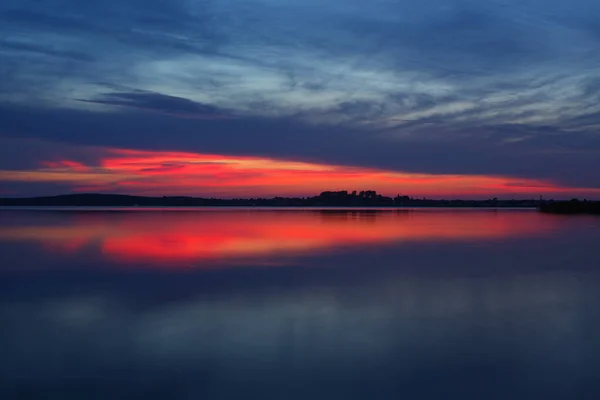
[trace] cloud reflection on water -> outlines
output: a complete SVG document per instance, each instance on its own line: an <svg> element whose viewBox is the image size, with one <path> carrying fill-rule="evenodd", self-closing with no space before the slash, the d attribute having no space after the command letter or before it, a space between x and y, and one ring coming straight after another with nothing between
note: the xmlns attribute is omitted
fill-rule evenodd
<svg viewBox="0 0 600 400"><path fill-rule="evenodd" d="M0 270L0 398L115 399L345 399L538 399L596 399L600 393L595 373L599 358L600 253L595 250L600 237L599 219L554 217L530 211L432 210L369 212L220 210L195 212L1 212L0 250L4 264ZM123 253L105 251L111 241L128 250ZM264 247L249 253L253 243L265 243ZM237 268L209 268L233 262ZM272 269L264 264L289 264ZM200 268L171 268L190 265Z"/></svg>
<svg viewBox="0 0 600 400"><path fill-rule="evenodd" d="M219 262L242 263L250 260L266 264L289 257L322 253L349 247L362 247L412 243L476 241L546 234L556 228L556 221L551 218L543 218L531 211L437 211L431 210L351 211L341 210L269 211L235 210L237 211L124 212L50 213L35 217L34 222L24 225L7 225L0 227L0 240L12 242L37 242L45 252L74 254L90 247L98 250L106 260L123 263L143 263L149 266L207 266Z"/></svg>

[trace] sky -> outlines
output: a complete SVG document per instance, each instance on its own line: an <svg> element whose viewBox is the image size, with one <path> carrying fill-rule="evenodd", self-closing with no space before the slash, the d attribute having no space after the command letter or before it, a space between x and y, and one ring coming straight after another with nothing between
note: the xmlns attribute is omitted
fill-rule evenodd
<svg viewBox="0 0 600 400"><path fill-rule="evenodd" d="M0 196L26 196L84 192L233 197L312 195L324 190L376 190L384 194L440 198L584 197L600 199L600 4L595 0L428 0L420 2L399 0L106 0L99 2L74 0L3 0L0 4Z"/></svg>

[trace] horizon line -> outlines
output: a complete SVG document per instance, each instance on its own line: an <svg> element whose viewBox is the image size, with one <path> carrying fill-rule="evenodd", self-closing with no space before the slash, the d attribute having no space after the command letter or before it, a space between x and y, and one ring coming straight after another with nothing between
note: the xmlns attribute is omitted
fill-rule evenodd
<svg viewBox="0 0 600 400"><path fill-rule="evenodd" d="M286 199L308 199L322 196L325 193L341 193L346 192L348 197L353 196L352 192L344 190L336 191L324 191L320 193L306 196L283 196L263 197L259 196L243 197L220 197L185 195L151 195L120 193L87 192L77 193L66 193L51 195L23 196L13 197L0 196L0 200L24 200L46 198L52 198L72 196L111 196L134 197L154 199L169 198L203 199L210 200L263 200ZM531 197L519 197L503 198L499 197L479 198L463 198L459 197L453 198L448 197L436 198L420 196L416 197L398 194L394 196L385 195L374 191L365 190L361 192L374 192L378 197L394 199L398 197L407 197L412 201L421 201L425 200L442 201L566 201L561 198L546 198L541 194L539 198ZM565 200L596 201L600 201L600 199L583 198L566 196ZM358 194L362 191L355 191Z"/></svg>

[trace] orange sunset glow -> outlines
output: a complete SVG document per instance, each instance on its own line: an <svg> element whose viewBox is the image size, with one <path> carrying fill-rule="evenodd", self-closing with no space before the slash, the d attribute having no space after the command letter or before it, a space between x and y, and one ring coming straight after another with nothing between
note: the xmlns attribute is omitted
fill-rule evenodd
<svg viewBox="0 0 600 400"><path fill-rule="evenodd" d="M555 220L539 218L536 213L522 212L506 212L500 217L493 211L472 212L467 219L457 212L434 211L346 212L285 211L277 212L243 211L191 212L184 211L159 214L140 211L128 213L81 214L72 219L69 224L58 222L29 226L0 228L0 240L36 242L46 251L53 253L75 253L88 248L97 248L104 257L112 261L140 263L147 265L200 265L239 260L267 261L271 258L281 261L281 257L315 254L342 248L400 243L473 241L516 237L549 232L554 228Z"/></svg>
<svg viewBox="0 0 600 400"><path fill-rule="evenodd" d="M39 168L28 170L0 171L0 181L59 183L70 185L76 192L106 192L151 195L191 195L228 197L277 196L304 196L313 195L325 190L360 189L374 190L389 195L400 193L418 196L447 197L460 197L511 194L549 194L572 193L585 189L563 187L547 182L529 179L476 175L451 175L419 174L368 168L292 161L258 157L246 157L196 153L108 149L94 166L71 160L49 160L41 162Z"/></svg>

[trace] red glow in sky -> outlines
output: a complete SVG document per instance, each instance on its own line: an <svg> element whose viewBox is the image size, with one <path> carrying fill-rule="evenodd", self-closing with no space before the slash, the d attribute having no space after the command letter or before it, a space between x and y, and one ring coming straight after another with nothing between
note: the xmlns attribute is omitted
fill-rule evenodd
<svg viewBox="0 0 600 400"><path fill-rule="evenodd" d="M375 190L386 195L405 194L413 196L446 197L479 197L508 195L523 196L586 192L590 193L594 190L562 187L545 181L494 176L419 174L368 168L292 161L258 157L233 156L180 152L107 149L96 165L86 165L74 160L42 161L39 169L14 171L0 171L0 180L11 181L57 183L70 185L76 192L104 192L152 195L188 195L226 197L310 196L326 190Z"/></svg>

